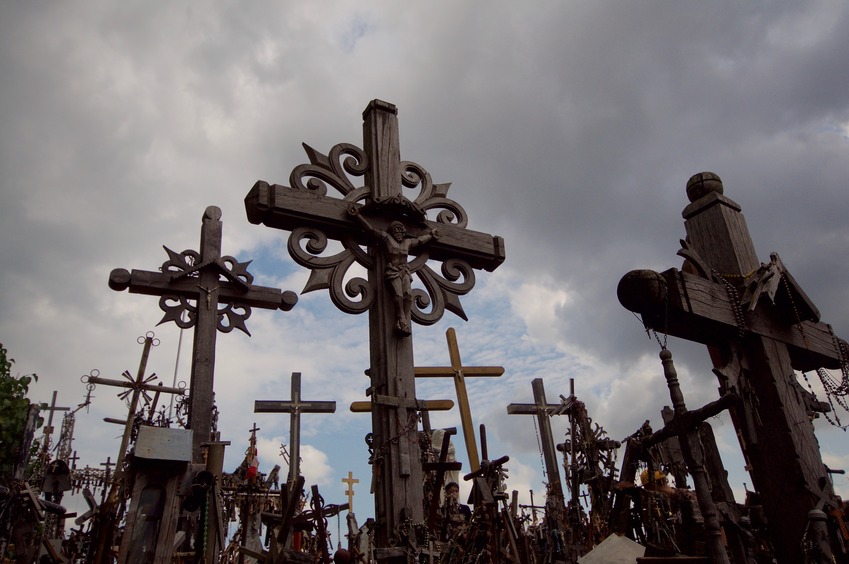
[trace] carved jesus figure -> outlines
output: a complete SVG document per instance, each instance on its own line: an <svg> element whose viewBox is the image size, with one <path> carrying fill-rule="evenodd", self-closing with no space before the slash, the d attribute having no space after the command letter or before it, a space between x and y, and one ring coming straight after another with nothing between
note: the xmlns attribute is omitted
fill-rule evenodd
<svg viewBox="0 0 849 564"><path fill-rule="evenodd" d="M439 238L439 229L433 228L427 233L418 237L408 237L403 223L399 221L393 221L388 228L388 232L375 228L360 212L358 206L350 206L349 213L353 216L363 225L366 230L382 241L387 260L387 264L384 274L384 278L393 291L397 318L396 327L397 331L404 334L410 334L410 315L413 297L411 284L412 276L408 261L408 257L411 250L432 240Z"/></svg>

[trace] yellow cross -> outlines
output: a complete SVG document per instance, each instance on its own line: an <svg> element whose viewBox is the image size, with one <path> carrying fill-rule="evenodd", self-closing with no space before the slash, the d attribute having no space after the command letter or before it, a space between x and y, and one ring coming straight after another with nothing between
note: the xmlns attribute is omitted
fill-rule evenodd
<svg viewBox="0 0 849 564"><path fill-rule="evenodd" d="M348 473L348 477L341 480L342 482L347 484L346 494L348 498L348 509L349 513L353 511L353 497L355 493L353 489L353 484L359 483L359 479L353 478L351 470Z"/></svg>
<svg viewBox="0 0 849 564"><path fill-rule="evenodd" d="M499 366L464 367L461 361L456 335L454 328L449 328L446 333L451 364L449 367L415 367L415 377L452 377L455 384L464 438L471 471L476 471L480 468L480 464L468 396L465 383L465 377L474 376L485 376L498 377L504 373L504 368Z"/></svg>

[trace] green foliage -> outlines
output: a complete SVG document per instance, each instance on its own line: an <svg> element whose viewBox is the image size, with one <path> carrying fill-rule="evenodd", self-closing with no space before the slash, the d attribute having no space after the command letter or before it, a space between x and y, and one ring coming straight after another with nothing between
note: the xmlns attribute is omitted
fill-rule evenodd
<svg viewBox="0 0 849 564"><path fill-rule="evenodd" d="M26 396L29 390L29 384L38 379L36 375L13 376L11 371L14 360L7 356L7 350L0 343L0 478L7 478L11 476L20 454L21 443L25 430L31 403ZM43 422L40 417L36 422L36 427L40 426Z"/></svg>

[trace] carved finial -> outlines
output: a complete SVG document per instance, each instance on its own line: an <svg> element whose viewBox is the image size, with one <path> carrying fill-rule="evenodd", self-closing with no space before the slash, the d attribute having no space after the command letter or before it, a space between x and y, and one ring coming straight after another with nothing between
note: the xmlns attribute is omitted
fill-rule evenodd
<svg viewBox="0 0 849 564"><path fill-rule="evenodd" d="M211 206L206 207L203 218L204 219L220 220L222 216L222 212L220 208L216 206Z"/></svg>
<svg viewBox="0 0 849 564"><path fill-rule="evenodd" d="M688 199L692 203L713 192L720 194L724 191L722 182L720 178L717 174L710 172L701 172L691 177L687 182L686 191Z"/></svg>

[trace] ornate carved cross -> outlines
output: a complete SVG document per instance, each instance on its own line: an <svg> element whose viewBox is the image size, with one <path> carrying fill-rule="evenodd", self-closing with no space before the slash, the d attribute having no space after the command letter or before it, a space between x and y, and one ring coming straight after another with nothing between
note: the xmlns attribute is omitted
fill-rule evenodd
<svg viewBox="0 0 849 564"><path fill-rule="evenodd" d="M300 413L335 413L336 407L336 401L313 401L301 400L301 372L293 372L291 382L291 400L255 400L255 413L290 413L290 460L288 478L288 483L292 484L300 474Z"/></svg>
<svg viewBox="0 0 849 564"><path fill-rule="evenodd" d="M188 427L193 430L193 461L199 464L203 461L201 444L210 441L213 417L215 348L217 331L228 332L238 329L250 335L244 322L250 317L252 307L290 311L297 301L297 296L294 292L253 285L253 276L247 269L251 261L241 263L232 257L221 255L222 226L220 208L209 205L203 214L200 247L200 252L189 250L178 253L164 247L170 259L163 263L160 272L118 269L111 271L108 284L112 290L160 296L159 306L165 313L160 323L172 321L182 328L195 327L191 372Z"/></svg>
<svg viewBox="0 0 849 564"><path fill-rule="evenodd" d="M645 270L629 272L619 283L618 298L625 308L641 314L645 328L706 344L723 393L730 390L740 395L743 405L730 411L756 491L760 492L779 562L798 562L802 560L801 544L809 511L821 504L837 504L810 420L819 411L828 411L819 404L804 400L807 393L798 384L794 371L846 367L846 343L834 335L830 326L820 321L820 313L774 253L769 264L760 264L739 205L725 195L721 179L711 172L694 175L686 185L690 204L683 210L687 238L678 254L686 259L682 271L673 269L660 273Z"/></svg>
<svg viewBox="0 0 849 564"><path fill-rule="evenodd" d="M327 289L335 306L348 313L369 313L372 397L396 398L396 402L375 402L372 417L376 458L373 470L380 477L375 497L376 539L380 558L405 558L403 550L388 550L390 538L398 537L403 523L423 521L420 454L417 441L405 435L416 432L417 421L409 406L415 399L413 352L408 321L429 325L439 320L446 309L466 319L458 297L472 290L475 269L495 270L505 259L503 239L467 229L467 216L462 207L447 197L449 184L434 184L429 173L420 165L400 159L397 113L394 105L374 99L364 111L364 148L345 143L334 146L326 156L304 144L310 162L296 167L290 175L290 187L257 182L246 197L247 217L253 223L291 231L288 248L293 260L312 271L303 292ZM345 277L354 262L368 270L368 279ZM330 256L323 256L329 238L340 242L343 250ZM428 261L442 262L441 274L433 270ZM328 186L340 193L338 198L328 197ZM421 287L412 287L413 276L421 283ZM351 179L364 178L360 186Z"/></svg>

